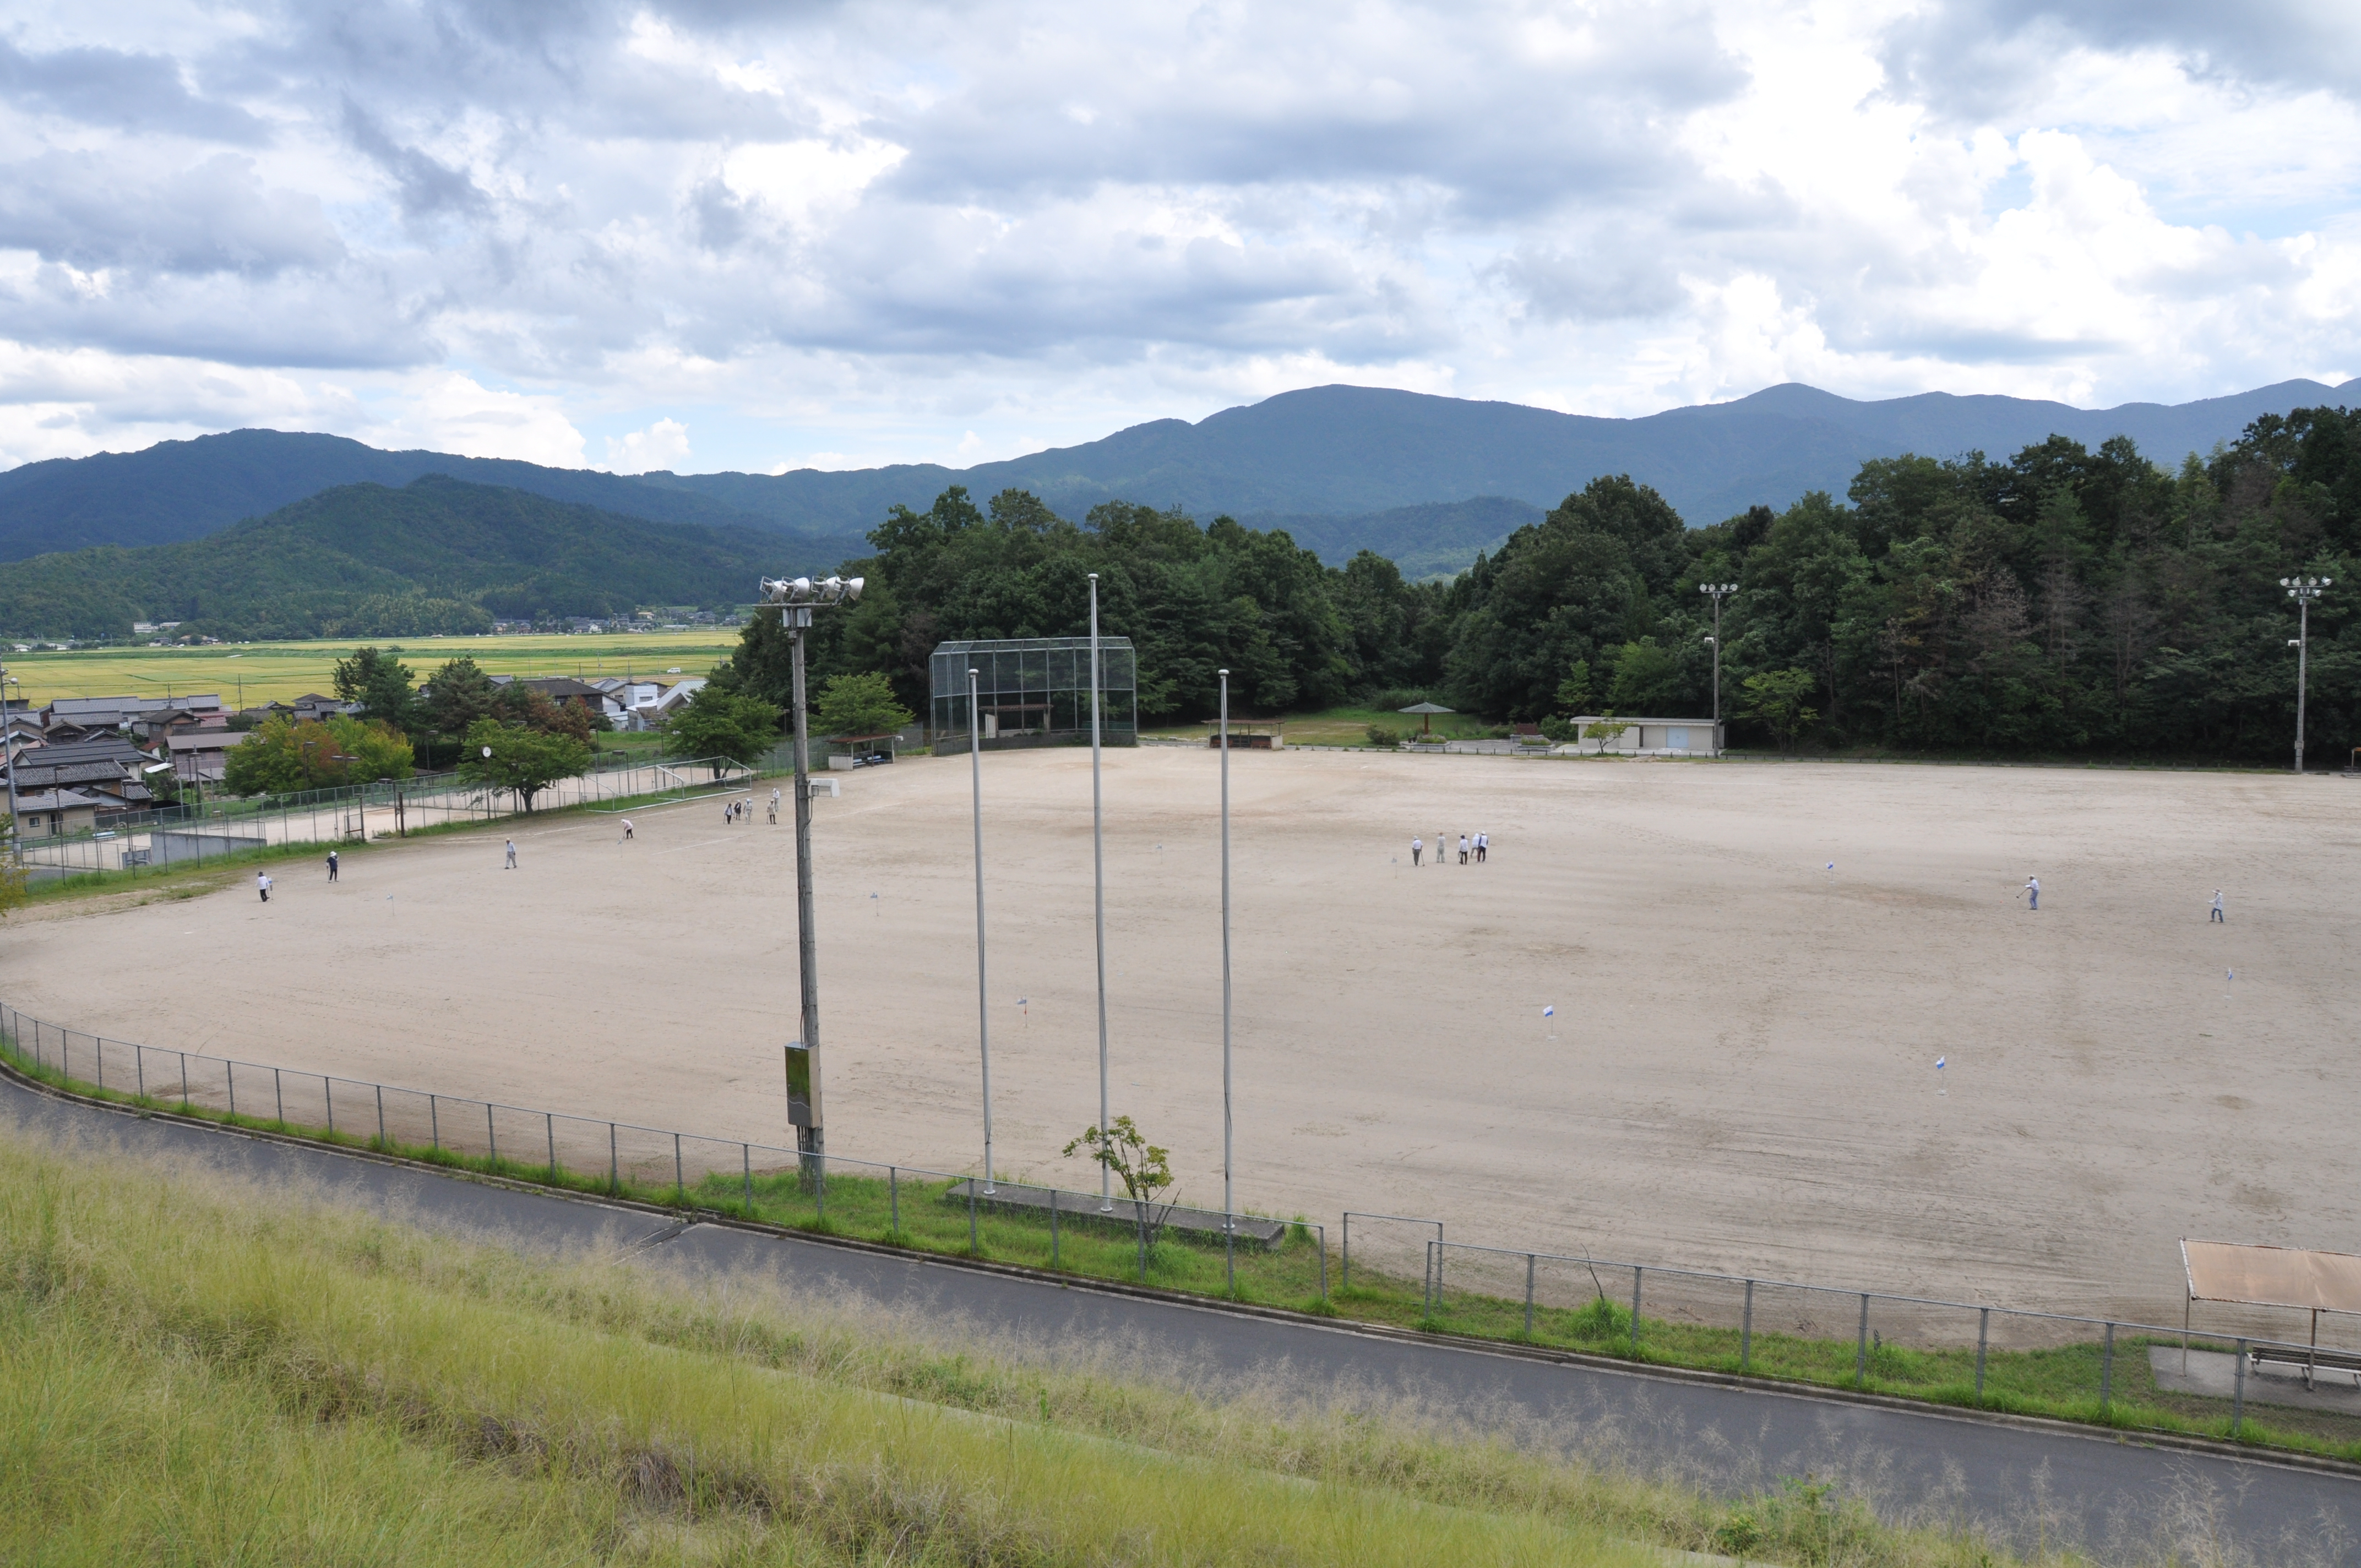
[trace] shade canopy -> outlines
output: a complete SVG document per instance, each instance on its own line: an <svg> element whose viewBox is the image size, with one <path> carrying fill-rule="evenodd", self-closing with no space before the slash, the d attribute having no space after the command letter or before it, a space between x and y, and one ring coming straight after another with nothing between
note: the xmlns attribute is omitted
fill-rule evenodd
<svg viewBox="0 0 2361 1568"><path fill-rule="evenodd" d="M1428 715L1453 713L1456 711L1430 702L1422 702L1398 709L1400 713Z"/></svg>
<svg viewBox="0 0 2361 1568"><path fill-rule="evenodd" d="M2361 1314L2361 1255L2271 1246L2184 1240L2181 1244L2190 1299Z"/></svg>

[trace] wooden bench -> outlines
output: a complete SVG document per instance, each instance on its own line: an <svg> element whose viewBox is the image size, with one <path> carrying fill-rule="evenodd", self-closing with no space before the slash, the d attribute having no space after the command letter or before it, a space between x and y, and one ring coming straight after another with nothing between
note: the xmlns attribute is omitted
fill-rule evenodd
<svg viewBox="0 0 2361 1568"><path fill-rule="evenodd" d="M2312 1388L2317 1371L2331 1371L2353 1375L2356 1389L2361 1389L2361 1352L2277 1344L2268 1345L2257 1344L2249 1347L2249 1360L2258 1374L2266 1362L2302 1368L2304 1387Z"/></svg>

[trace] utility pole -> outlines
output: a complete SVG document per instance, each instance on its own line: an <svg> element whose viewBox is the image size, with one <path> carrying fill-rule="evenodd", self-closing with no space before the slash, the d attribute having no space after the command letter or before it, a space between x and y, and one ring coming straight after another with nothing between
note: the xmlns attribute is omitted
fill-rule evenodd
<svg viewBox="0 0 2361 1568"><path fill-rule="evenodd" d="M1234 1216L1235 1212L1233 1163L1231 874L1229 791L1229 751L1227 723L1229 670L1220 669L1220 721L1219 725L1221 810L1223 1036L1224 1182L1225 1266L1233 1271L1229 1284L1234 1291Z"/></svg>
<svg viewBox="0 0 2361 1568"><path fill-rule="evenodd" d="M1098 574L1089 574L1092 768L1093 816L1094 909L1096 945L1098 1045L1101 1149L1104 1149L1110 1118L1108 1033L1106 995L1103 832L1103 800L1101 780L1101 657L1098 610ZM1112 1212L1112 1167L1102 1161L1103 1212Z"/></svg>
<svg viewBox="0 0 2361 1568"><path fill-rule="evenodd" d="M979 1014L985 1193L994 1193L990 1069L985 909L981 828L980 719L979 669L968 670L971 702L971 743L976 900Z"/></svg>

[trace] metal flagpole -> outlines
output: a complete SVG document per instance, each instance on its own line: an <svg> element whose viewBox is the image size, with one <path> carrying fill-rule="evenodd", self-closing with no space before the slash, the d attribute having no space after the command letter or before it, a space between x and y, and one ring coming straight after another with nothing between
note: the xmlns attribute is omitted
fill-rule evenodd
<svg viewBox="0 0 2361 1568"><path fill-rule="evenodd" d="M1101 664L1098 607L1098 575L1089 574L1090 598L1091 731L1093 820L1094 904L1096 948L1100 1107L1099 1126L1103 1151L1110 1121L1107 1008L1106 998L1102 788L1101 780ZM1112 1212L1112 1168L1102 1161L1103 1212Z"/></svg>
<svg viewBox="0 0 2361 1568"><path fill-rule="evenodd" d="M1220 743L1222 889L1223 1049L1224 1232L1234 1230L1235 1202L1233 1168L1231 889L1229 802L1229 749L1227 738L1227 684L1229 671L1220 670Z"/></svg>
<svg viewBox="0 0 2361 1568"><path fill-rule="evenodd" d="M990 1073L984 894L981 829L980 719L979 671L972 667L968 672L971 700L971 746L976 887L980 1050L982 1065L982 1093L984 1163L984 1192L994 1193Z"/></svg>

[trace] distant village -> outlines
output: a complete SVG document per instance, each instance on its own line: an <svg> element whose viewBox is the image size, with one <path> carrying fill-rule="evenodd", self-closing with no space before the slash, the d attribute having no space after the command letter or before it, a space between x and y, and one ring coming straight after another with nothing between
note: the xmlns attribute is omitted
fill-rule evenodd
<svg viewBox="0 0 2361 1568"><path fill-rule="evenodd" d="M6 785L19 832L27 838L102 831L137 814L167 808L182 791L221 786L229 753L264 721L277 715L309 722L357 712L359 705L317 694L240 709L225 707L218 694L58 698L38 707L16 698L5 705ZM494 685L521 685L558 703L584 707L609 731L641 731L654 728L707 683L704 676L655 679L493 676Z"/></svg>

